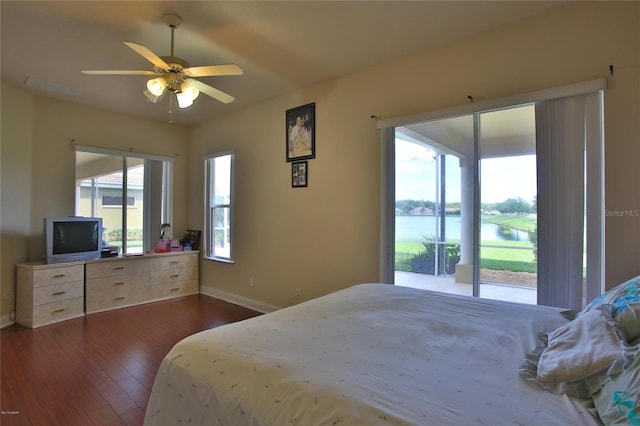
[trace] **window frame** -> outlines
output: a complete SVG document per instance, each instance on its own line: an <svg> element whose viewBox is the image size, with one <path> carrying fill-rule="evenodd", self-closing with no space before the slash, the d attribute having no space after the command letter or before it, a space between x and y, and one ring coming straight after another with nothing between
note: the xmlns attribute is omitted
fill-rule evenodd
<svg viewBox="0 0 640 426"><path fill-rule="evenodd" d="M204 163L204 222L203 249L203 258L224 263L235 263L234 252L234 222L235 181L234 177L235 161L235 154L233 150L226 150L206 155L203 157ZM229 179L229 203L215 204L215 183L214 179L215 173L215 159L230 156ZM216 254L214 237L215 229L213 210L220 208L224 208L229 210L228 219L229 236L228 241L229 244L228 257Z"/></svg>
<svg viewBox="0 0 640 426"><path fill-rule="evenodd" d="M143 203L144 209L142 222L143 238L142 253L151 252L156 248L157 234L155 223L171 223L173 219L173 210L172 206L173 194L173 169L175 158L159 155L81 145L72 144L72 149L78 152L118 157L122 158L122 166L123 180L122 193L123 205L119 207L123 209L121 228L122 232L122 254L127 254L127 210L138 207L138 200ZM136 199L136 206L131 206L123 201L128 199L127 188L127 179L128 161L130 159L144 160L144 193L142 199ZM153 189L148 185L152 178L150 171L151 162L162 162L162 179L157 186L157 189ZM160 209L157 213L157 218L151 219L151 194L152 190L160 194ZM91 216L96 215L96 207L92 200ZM76 196L75 209L77 215L81 215ZM101 206L99 208L117 208L117 206ZM137 250L128 254L140 254ZM77 180L76 185L76 191L80 188ZM94 183L92 180L92 188Z"/></svg>

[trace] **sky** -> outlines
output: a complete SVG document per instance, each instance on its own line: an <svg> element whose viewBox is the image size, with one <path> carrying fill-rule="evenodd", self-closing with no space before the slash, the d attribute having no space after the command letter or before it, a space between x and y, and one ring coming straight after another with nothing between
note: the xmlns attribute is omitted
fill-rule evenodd
<svg viewBox="0 0 640 426"><path fill-rule="evenodd" d="M487 159L481 161L481 203L488 203L502 202L510 198L521 198L532 203L536 195L536 170L535 155L522 156ZM435 183L436 169L433 151L415 144L396 139L396 200L412 199L435 201L436 187ZM447 202L460 202L460 169L457 159L452 156L447 156L446 170L447 194Z"/></svg>

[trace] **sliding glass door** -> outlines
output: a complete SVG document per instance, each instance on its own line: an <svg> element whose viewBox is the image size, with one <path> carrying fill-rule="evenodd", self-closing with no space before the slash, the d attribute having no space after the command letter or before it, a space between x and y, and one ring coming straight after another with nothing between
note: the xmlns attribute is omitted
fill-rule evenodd
<svg viewBox="0 0 640 426"><path fill-rule="evenodd" d="M604 277L603 117L602 113L604 80L586 82L528 94L502 101L485 102L486 108L476 104L429 115L424 121L395 119L380 122L382 171L381 281L480 297L578 309L603 291Z"/></svg>
<svg viewBox="0 0 640 426"><path fill-rule="evenodd" d="M397 128L395 134L395 256L396 284L420 287L437 287L443 291L472 295L472 275L468 276L462 285L455 278L461 276L461 262L471 266L473 255L473 232L462 217L470 218L473 213L473 198L468 186L463 185L463 179L473 175L468 168L473 166L473 116L464 116L428 122Z"/></svg>
<svg viewBox="0 0 640 426"><path fill-rule="evenodd" d="M536 226L535 198L536 194L535 125L533 106L520 107L431 121L397 128L395 134L395 169L396 283L452 293L531 303L536 303L536 268L533 232ZM474 260L476 253L480 261L478 289L474 291ZM481 202L476 206L476 196ZM480 156L476 162L476 150Z"/></svg>
<svg viewBox="0 0 640 426"><path fill-rule="evenodd" d="M537 298L537 267L536 250L537 214L537 179L534 105L527 105L478 114L479 130L479 187L480 209L479 214L480 234L479 257L479 297L536 304Z"/></svg>

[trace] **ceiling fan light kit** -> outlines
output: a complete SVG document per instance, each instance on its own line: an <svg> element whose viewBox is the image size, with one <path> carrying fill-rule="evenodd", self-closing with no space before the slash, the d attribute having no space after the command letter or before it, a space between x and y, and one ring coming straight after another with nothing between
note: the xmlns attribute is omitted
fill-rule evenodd
<svg viewBox="0 0 640 426"><path fill-rule="evenodd" d="M192 67L184 59L174 56L174 31L182 22L182 18L174 14L168 14L164 16L165 23L171 28L171 51L170 56L159 56L144 46L133 42L123 42L130 48L153 64L153 71L131 70L83 70L82 73L89 74L106 74L145 75L154 76L146 82L147 90L142 91L149 101L156 103L160 101L167 92L175 94L179 108L186 108L192 105L201 92L224 103L234 102L234 97L193 78L198 77L236 75L243 75L243 70L235 65L219 65Z"/></svg>
<svg viewBox="0 0 640 426"><path fill-rule="evenodd" d="M159 97L164 94L166 87L166 80L162 77L158 77L153 79L148 80L147 85L148 91L154 95Z"/></svg>

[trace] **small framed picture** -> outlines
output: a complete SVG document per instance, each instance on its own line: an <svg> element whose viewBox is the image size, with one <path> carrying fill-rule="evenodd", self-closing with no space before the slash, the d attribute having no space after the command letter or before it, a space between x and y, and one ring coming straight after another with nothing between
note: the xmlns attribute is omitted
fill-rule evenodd
<svg viewBox="0 0 640 426"><path fill-rule="evenodd" d="M201 230L196 230L188 229L184 234L181 241L183 248L186 242L187 243L191 244L192 250L199 250L199 246L201 234Z"/></svg>
<svg viewBox="0 0 640 426"><path fill-rule="evenodd" d="M308 181L308 161L301 161L292 163L292 187L307 187Z"/></svg>
<svg viewBox="0 0 640 426"><path fill-rule="evenodd" d="M315 102L295 108L286 111L286 161L289 162L315 158Z"/></svg>

